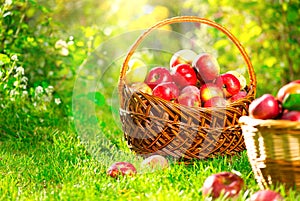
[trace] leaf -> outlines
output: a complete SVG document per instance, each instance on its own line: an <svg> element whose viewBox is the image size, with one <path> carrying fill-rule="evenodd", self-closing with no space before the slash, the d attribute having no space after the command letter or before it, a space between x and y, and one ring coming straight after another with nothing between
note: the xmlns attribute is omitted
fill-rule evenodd
<svg viewBox="0 0 300 201"><path fill-rule="evenodd" d="M295 110L300 111L300 94L289 94L283 101L283 108L290 110Z"/></svg>
<svg viewBox="0 0 300 201"><path fill-rule="evenodd" d="M0 66L1 66L10 62L10 58L5 54L1 54L0 52Z"/></svg>

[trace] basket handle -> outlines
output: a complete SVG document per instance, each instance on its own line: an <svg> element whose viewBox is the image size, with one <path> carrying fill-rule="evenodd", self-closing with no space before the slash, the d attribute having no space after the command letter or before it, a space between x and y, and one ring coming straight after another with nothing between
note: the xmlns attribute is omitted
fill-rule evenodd
<svg viewBox="0 0 300 201"><path fill-rule="evenodd" d="M209 25L223 32L236 46L239 50L243 57L248 69L251 86L252 85L255 89L256 85L256 79L253 67L249 57L244 48L240 43L235 36L224 27L220 25L213 21L209 20L208 19L195 16L180 16L171 18L158 22L147 30L141 35L139 37L131 47L123 63L120 74L120 81L124 79L126 72L128 68L128 63L130 59L134 52L143 40L148 34L154 30L163 26L175 23L190 22L201 23ZM121 87L122 89L122 82L120 82Z"/></svg>

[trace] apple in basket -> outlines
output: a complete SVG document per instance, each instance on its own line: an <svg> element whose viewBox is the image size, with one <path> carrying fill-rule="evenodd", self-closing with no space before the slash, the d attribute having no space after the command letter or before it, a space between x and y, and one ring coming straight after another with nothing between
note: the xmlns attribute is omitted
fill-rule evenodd
<svg viewBox="0 0 300 201"><path fill-rule="evenodd" d="M237 94L240 90L240 83L238 79L232 74L228 73L224 73L226 74L222 74L216 78L215 83L217 86L223 89L225 97L228 98L232 96L233 95Z"/></svg>
<svg viewBox="0 0 300 201"><path fill-rule="evenodd" d="M265 94L258 98L257 98L254 100L252 102L249 106L249 116L256 119L274 119L278 117L281 113L281 105L280 103L273 95L269 94Z"/></svg>
<svg viewBox="0 0 300 201"><path fill-rule="evenodd" d="M203 84L200 88L200 93L201 99L204 103L205 102L214 97L223 97L223 92L221 88L216 85L212 83L206 83L208 84Z"/></svg>
<svg viewBox="0 0 300 201"><path fill-rule="evenodd" d="M144 82L145 79L147 75L148 69L145 63L142 61L138 59L133 59L128 62L128 70L126 73L125 80L127 84L129 84L137 82Z"/></svg>
<svg viewBox="0 0 300 201"><path fill-rule="evenodd" d="M247 92L245 91L239 91L238 93L232 96L228 99L229 103L230 101L231 103L246 97L247 96Z"/></svg>
<svg viewBox="0 0 300 201"><path fill-rule="evenodd" d="M193 68L188 64L180 64L176 66L171 70L171 73L173 80L177 85L180 88L182 88L188 85L196 85L197 81L197 77L195 72Z"/></svg>
<svg viewBox="0 0 300 201"><path fill-rule="evenodd" d="M237 71L233 70L225 72L228 74L232 74L233 75L239 80L240 84L240 90L244 89L245 88L247 84L247 80L246 79L242 74Z"/></svg>
<svg viewBox="0 0 300 201"><path fill-rule="evenodd" d="M189 49L182 49L173 54L170 60L170 67L171 69L179 64L187 64L192 65L193 60L197 57L197 54L193 51Z"/></svg>
<svg viewBox="0 0 300 201"><path fill-rule="evenodd" d="M262 190L255 192L249 199L249 201L282 201L284 200L282 196L277 192L270 190Z"/></svg>
<svg viewBox="0 0 300 201"><path fill-rule="evenodd" d="M145 83L152 89L153 89L159 84L166 82L172 82L173 80L169 70L167 68L163 67L153 67L148 73L145 79Z"/></svg>
<svg viewBox="0 0 300 201"><path fill-rule="evenodd" d="M201 105L200 91L196 86L190 85L188 86L187 86L182 89L178 98L178 103L179 103L186 106L193 107L200 107Z"/></svg>
<svg viewBox="0 0 300 201"><path fill-rule="evenodd" d="M218 77L220 73L220 67L215 57L212 55L208 53L200 53L194 60L192 65L196 72L197 76L199 80L203 80L205 82L211 81Z"/></svg>
<svg viewBox="0 0 300 201"><path fill-rule="evenodd" d="M144 82L134 82L136 83L132 83L129 88L133 91L140 91L144 93L146 93L152 95L152 89Z"/></svg>
<svg viewBox="0 0 300 201"><path fill-rule="evenodd" d="M281 117L281 119L285 120L296 121L300 122L300 111L285 111Z"/></svg>
<svg viewBox="0 0 300 201"><path fill-rule="evenodd" d="M153 89L152 93L153 95L161 98L168 101L176 101L179 95L179 90L177 86L174 82L164 82L159 84Z"/></svg>
<svg viewBox="0 0 300 201"><path fill-rule="evenodd" d="M210 99L203 103L205 104L202 106L207 107L225 107L227 103L226 99L222 97L214 97Z"/></svg>
<svg viewBox="0 0 300 201"><path fill-rule="evenodd" d="M219 172L221 173L214 174L206 178L206 179L203 184L202 189L202 193L204 197L210 196L213 198L217 198L221 196L222 195L227 198L230 198L237 197L244 185L244 180L238 175L234 173L228 172Z"/></svg>
<svg viewBox="0 0 300 201"><path fill-rule="evenodd" d="M112 176L110 177L116 178L120 176L132 176L136 174L137 173L136 169L134 165L128 162L115 162L109 167L107 171L107 175Z"/></svg>

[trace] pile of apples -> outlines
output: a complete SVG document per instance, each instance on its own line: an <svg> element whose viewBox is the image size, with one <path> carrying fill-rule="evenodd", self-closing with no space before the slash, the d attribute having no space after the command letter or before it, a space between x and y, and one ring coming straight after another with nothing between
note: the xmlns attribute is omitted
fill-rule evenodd
<svg viewBox="0 0 300 201"><path fill-rule="evenodd" d="M253 101L249 106L249 116L256 119L278 119L294 121L300 122L300 80L295 80L286 84L280 88L275 97L271 94L265 94L258 98Z"/></svg>
<svg viewBox="0 0 300 201"><path fill-rule="evenodd" d="M241 190L245 187L245 183L243 179L239 174L232 172L225 172L227 171L213 174L207 177L203 183L201 189L203 198L208 198L215 199L223 197L224 198L233 200L238 197L241 192ZM137 170L133 164L129 162L114 162L107 170L107 175L111 177L116 179L120 177L127 176L131 177L137 175ZM166 170L169 166L168 160L164 157L160 155L152 155L142 161L141 166L143 168L149 168L153 170L159 170L157 169ZM251 195L248 201L277 201L284 200L280 193L270 190L260 190Z"/></svg>
<svg viewBox="0 0 300 201"><path fill-rule="evenodd" d="M220 74L220 67L216 59L213 55L206 52L198 54L191 50L187 49L182 49L173 54L168 67L158 66L149 69L141 60L135 59L130 60L128 64L128 70L126 74L125 80L132 90L136 91L140 90L145 93L159 97L163 99L191 107L209 107L224 106L228 103L231 103L248 95L245 89L247 82L245 77L237 71L230 71Z"/></svg>

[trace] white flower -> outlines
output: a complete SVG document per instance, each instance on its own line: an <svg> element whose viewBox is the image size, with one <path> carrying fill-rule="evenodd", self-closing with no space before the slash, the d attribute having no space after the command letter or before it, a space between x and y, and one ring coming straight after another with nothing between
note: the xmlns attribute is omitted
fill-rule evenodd
<svg viewBox="0 0 300 201"><path fill-rule="evenodd" d="M55 43L55 48L57 49L64 48L68 47L67 43L65 42L67 41L65 41L61 39L59 40Z"/></svg>
<svg viewBox="0 0 300 201"><path fill-rule="evenodd" d="M12 0L5 0L5 5L11 5L12 4Z"/></svg>
<svg viewBox="0 0 300 201"><path fill-rule="evenodd" d="M67 48L63 47L64 48L61 48L59 52L61 56L68 56L69 54L69 50Z"/></svg>
<svg viewBox="0 0 300 201"><path fill-rule="evenodd" d="M13 55L11 58L11 60L16 61L18 61L18 59L17 55Z"/></svg>
<svg viewBox="0 0 300 201"><path fill-rule="evenodd" d="M17 67L16 72L19 74L24 75L24 68L20 66L21 67Z"/></svg>
<svg viewBox="0 0 300 201"><path fill-rule="evenodd" d="M61 102L60 98L55 98L54 102L55 102L58 106Z"/></svg>
<svg viewBox="0 0 300 201"><path fill-rule="evenodd" d="M51 94L53 91L53 86L48 86L45 90L47 94Z"/></svg>
<svg viewBox="0 0 300 201"><path fill-rule="evenodd" d="M27 83L28 79L28 78L24 76L24 77L21 78L21 82L23 83Z"/></svg>
<svg viewBox="0 0 300 201"><path fill-rule="evenodd" d="M18 81L14 81L13 86L17 87L19 83Z"/></svg>
<svg viewBox="0 0 300 201"><path fill-rule="evenodd" d="M43 87L39 86L37 86L35 90L35 94L38 95L42 93L43 93L44 89L43 91Z"/></svg>

